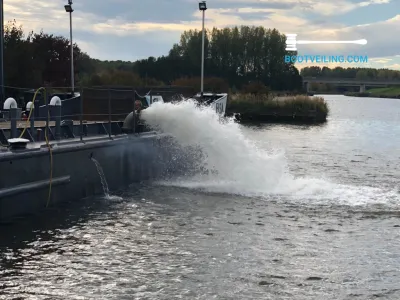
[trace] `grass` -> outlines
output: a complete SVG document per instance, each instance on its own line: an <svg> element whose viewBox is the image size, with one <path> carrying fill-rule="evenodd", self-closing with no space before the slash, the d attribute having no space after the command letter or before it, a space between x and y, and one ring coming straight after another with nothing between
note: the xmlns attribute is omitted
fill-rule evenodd
<svg viewBox="0 0 400 300"><path fill-rule="evenodd" d="M400 86L393 86L395 87L378 88L370 89L366 91L372 95L376 95L391 96L399 96L400 94Z"/></svg>
<svg viewBox="0 0 400 300"><path fill-rule="evenodd" d="M358 92L346 92L345 94L346 96L361 97L365 97L386 98L396 98L400 99L400 86L394 86L392 87L378 88L370 89L365 92L362 93Z"/></svg>
<svg viewBox="0 0 400 300"><path fill-rule="evenodd" d="M279 97L271 95L234 94L229 96L229 103L227 109L229 113L253 114L257 115L273 113L282 114L294 113L308 115L311 111L315 111L317 115L322 116L324 119L329 114L329 108L323 97L312 97L304 95L288 96L283 96Z"/></svg>

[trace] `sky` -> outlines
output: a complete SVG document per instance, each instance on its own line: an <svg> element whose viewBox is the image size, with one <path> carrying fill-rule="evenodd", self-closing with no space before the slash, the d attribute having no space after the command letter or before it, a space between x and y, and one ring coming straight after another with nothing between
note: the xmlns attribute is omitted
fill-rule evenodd
<svg viewBox="0 0 400 300"><path fill-rule="evenodd" d="M293 33L297 34L297 40L354 40L365 39L369 42L365 45L346 44L297 45L298 55L357 55L368 56L368 63L325 63L295 64L300 68L310 65L328 66L389 68L400 70L400 0L208 0L205 20L206 28L218 27L219 28L245 25L275 28L284 34ZM104 60L118 60L133 61L151 56L167 55L173 44L179 42L180 35L184 30L201 29L201 13L198 9L198 1L194 0L74 0L73 25L74 42L92 57ZM69 37L69 18L64 9L67 0L4 0L4 16L6 21L15 19L18 24L22 25L25 31L45 32Z"/></svg>

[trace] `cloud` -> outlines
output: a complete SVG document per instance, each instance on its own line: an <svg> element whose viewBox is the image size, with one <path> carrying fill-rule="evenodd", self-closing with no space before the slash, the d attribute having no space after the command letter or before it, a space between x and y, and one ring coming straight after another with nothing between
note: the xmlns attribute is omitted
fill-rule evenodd
<svg viewBox="0 0 400 300"><path fill-rule="evenodd" d="M371 64L388 65L389 61L370 59L377 58L389 58L400 54L400 40L392 37L400 37L400 15L392 14L390 19L371 22L367 20L357 25L350 25L355 16L359 16L360 11L374 13L376 7L393 11L396 3L390 0L216 0L207 2L209 7L206 13L206 27L232 27L237 25L262 26L269 28L276 28L283 33L298 33L298 39L342 40L366 38L368 42L366 46L352 45L320 45L311 47L302 44L297 48L304 54L352 54L369 55ZM78 42L82 49L94 57L105 59L134 59L167 54L173 43L178 42L182 31L190 29L201 29L201 14L198 10L197 1L191 0L101 0L86 0L74 2L73 23L74 40ZM68 36L69 30L69 18L63 7L66 0L51 1L11 0L5 3L5 20L15 19L28 31L38 31L42 29L46 32ZM398 62L392 62L391 66L398 67Z"/></svg>
<svg viewBox="0 0 400 300"><path fill-rule="evenodd" d="M395 59L392 57L379 57L381 58L370 59L369 58L367 63L327 63L321 64L323 63L297 63L296 66L299 70L305 67L314 66L319 66L321 67L326 66L330 68L341 67L345 68L349 67L358 68L385 68L389 69L400 70L400 59Z"/></svg>
<svg viewBox="0 0 400 300"><path fill-rule="evenodd" d="M318 14L327 16L332 15L342 14L356 9L362 7L379 4L387 4L391 2L391 0L379 0L357 1L340 0L332 1L304 0L227 0L227 2L238 3L243 3L243 5L248 5L248 6L256 4L260 5L262 3L271 7L277 6L281 6L284 8L295 11L312 12Z"/></svg>
<svg viewBox="0 0 400 300"><path fill-rule="evenodd" d="M331 45L314 47L308 46L301 47L302 52L313 53L321 53L321 51L327 54L360 54L367 55L371 58L378 57L394 56L400 54L400 40L396 38L400 35L400 15L398 15L388 20L371 24L365 24L357 26L347 27L335 30L333 29L327 29L320 31L311 32L304 37L309 38L327 40L333 39L336 40L350 40L367 39L368 44L363 46L357 45Z"/></svg>

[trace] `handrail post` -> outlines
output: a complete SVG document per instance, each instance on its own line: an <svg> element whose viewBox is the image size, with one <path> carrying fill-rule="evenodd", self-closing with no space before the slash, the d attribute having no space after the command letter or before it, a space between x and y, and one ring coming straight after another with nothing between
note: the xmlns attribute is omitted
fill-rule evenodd
<svg viewBox="0 0 400 300"><path fill-rule="evenodd" d="M135 109L136 95L136 91L137 90L133 89L133 107L132 111L133 115L132 122L133 123L131 128L133 129L133 133L136 133L136 116Z"/></svg>
<svg viewBox="0 0 400 300"><path fill-rule="evenodd" d="M79 114L80 120L80 139L83 143L83 88L81 85L80 92L80 116Z"/></svg>
<svg viewBox="0 0 400 300"><path fill-rule="evenodd" d="M49 116L50 114L49 109L49 105L47 97L47 89L45 86L43 89L43 97L45 102L46 118L45 136L48 137L49 131Z"/></svg>
<svg viewBox="0 0 400 300"><path fill-rule="evenodd" d="M53 117L54 115L55 121L55 138L58 142L61 138L61 127L62 109L62 105L57 106L57 105L52 108L54 112Z"/></svg>
<svg viewBox="0 0 400 300"><path fill-rule="evenodd" d="M108 118L109 123L108 125L109 137L111 140L111 92L109 88L108 90Z"/></svg>
<svg viewBox="0 0 400 300"><path fill-rule="evenodd" d="M32 102L32 106L29 108L33 111L28 113L31 113L30 124L30 132L34 142L35 138L35 116L34 116L36 112L35 111L36 108L35 107L34 102Z"/></svg>
<svg viewBox="0 0 400 300"><path fill-rule="evenodd" d="M10 124L11 126L10 135L11 133L10 137L12 138L16 138L18 137L17 128L17 121L19 109L18 108L14 108L10 107L9 112Z"/></svg>

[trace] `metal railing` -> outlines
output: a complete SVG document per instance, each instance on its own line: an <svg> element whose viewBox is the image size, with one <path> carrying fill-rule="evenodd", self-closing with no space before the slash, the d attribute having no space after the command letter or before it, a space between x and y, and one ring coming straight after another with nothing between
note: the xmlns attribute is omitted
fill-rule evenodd
<svg viewBox="0 0 400 300"><path fill-rule="evenodd" d="M8 143L8 139L21 137L26 138L33 142L43 141L41 134L44 130L46 136L52 140L56 140L80 137L81 142L90 133L91 135L108 134L109 138L124 132L122 125L125 119L134 109L135 100L140 100L144 104L152 104L154 96L161 96L164 101L174 101L177 95L194 95L192 91L184 87L180 89L175 87L147 88L114 87L82 87L72 95L70 87L43 87L39 89L10 87L5 85L5 94L9 97L2 103L0 121L0 141L3 146Z"/></svg>

